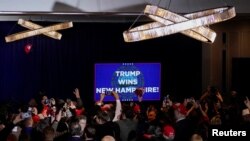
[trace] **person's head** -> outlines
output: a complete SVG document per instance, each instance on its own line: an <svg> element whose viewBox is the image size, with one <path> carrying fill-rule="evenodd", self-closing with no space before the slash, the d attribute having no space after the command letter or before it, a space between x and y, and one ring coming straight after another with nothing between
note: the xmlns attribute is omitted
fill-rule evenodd
<svg viewBox="0 0 250 141"><path fill-rule="evenodd" d="M102 141L115 141L115 138L109 135L104 136L101 140Z"/></svg>
<svg viewBox="0 0 250 141"><path fill-rule="evenodd" d="M37 131L42 132L43 132L44 128L50 125L50 119L49 118L45 118L40 120L39 121L36 125L37 126L35 126Z"/></svg>
<svg viewBox="0 0 250 141"><path fill-rule="evenodd" d="M231 92L231 96L234 97L236 97L238 93L236 92L238 91L232 90Z"/></svg>
<svg viewBox="0 0 250 141"><path fill-rule="evenodd" d="M89 138L95 138L96 132L96 131L95 127L91 125L87 125L85 128L84 133L86 139Z"/></svg>
<svg viewBox="0 0 250 141"><path fill-rule="evenodd" d="M45 95L43 95L41 100L41 104L44 106L48 104L48 97Z"/></svg>
<svg viewBox="0 0 250 141"><path fill-rule="evenodd" d="M165 125L163 128L163 138L167 141L172 141L173 140L175 136L175 132L174 128L170 125Z"/></svg>
<svg viewBox="0 0 250 141"><path fill-rule="evenodd" d="M103 111L99 111L95 117L95 120L97 124L103 124L111 120L111 119L108 113Z"/></svg>
<svg viewBox="0 0 250 141"><path fill-rule="evenodd" d="M222 123L220 115L216 115L212 117L210 121L210 124L213 125L221 125Z"/></svg>
<svg viewBox="0 0 250 141"><path fill-rule="evenodd" d="M191 141L203 141L202 137L200 136L202 135L197 134L193 134L190 140Z"/></svg>
<svg viewBox="0 0 250 141"><path fill-rule="evenodd" d="M213 86L211 86L210 89L210 93L208 93L212 96L215 96L219 91L217 87Z"/></svg>
<svg viewBox="0 0 250 141"><path fill-rule="evenodd" d="M134 113L133 109L130 105L126 105L124 104L122 108L122 118L133 119L135 114Z"/></svg>
<svg viewBox="0 0 250 141"><path fill-rule="evenodd" d="M85 109L82 107L76 107L75 112L76 117L77 116L84 115Z"/></svg>
<svg viewBox="0 0 250 141"><path fill-rule="evenodd" d="M147 112L147 115L148 121L152 121L156 119L157 113L157 111L155 110L151 110Z"/></svg>
<svg viewBox="0 0 250 141"><path fill-rule="evenodd" d="M70 125L70 132L71 136L81 136L83 132L81 132L81 124L80 126L79 121L75 120L71 122Z"/></svg>
<svg viewBox="0 0 250 141"><path fill-rule="evenodd" d="M77 116L79 123L81 127L81 132L83 132L86 126L87 122L87 117L83 115L79 115L81 116Z"/></svg>
<svg viewBox="0 0 250 141"><path fill-rule="evenodd" d="M50 127L52 126L48 126L44 128L43 131L43 136L45 141L49 140L47 141L53 141L53 140L55 137L55 132L54 128Z"/></svg>
<svg viewBox="0 0 250 141"><path fill-rule="evenodd" d="M136 115L137 114L141 113L141 109L139 105L137 104L136 103L133 107L133 111Z"/></svg>

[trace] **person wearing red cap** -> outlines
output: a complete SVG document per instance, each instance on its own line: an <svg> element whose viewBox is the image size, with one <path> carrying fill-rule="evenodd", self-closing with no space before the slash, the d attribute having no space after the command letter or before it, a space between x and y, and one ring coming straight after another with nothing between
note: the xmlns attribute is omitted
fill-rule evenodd
<svg viewBox="0 0 250 141"><path fill-rule="evenodd" d="M189 141L192 135L194 130L192 124L190 120L186 118L187 111L185 106L181 103L175 103L174 105L173 103L174 115L176 120L174 130L175 128L175 134L174 141Z"/></svg>
<svg viewBox="0 0 250 141"><path fill-rule="evenodd" d="M163 128L163 134L162 135L164 139L162 140L167 141L173 141L175 136L175 132L174 128L170 125L165 125Z"/></svg>

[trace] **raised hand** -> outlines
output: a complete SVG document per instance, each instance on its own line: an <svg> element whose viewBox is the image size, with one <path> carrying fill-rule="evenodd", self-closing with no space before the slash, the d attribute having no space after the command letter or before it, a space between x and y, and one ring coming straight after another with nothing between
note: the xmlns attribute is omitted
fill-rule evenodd
<svg viewBox="0 0 250 141"><path fill-rule="evenodd" d="M119 96L117 92L113 91L112 90L112 94L116 100L119 100Z"/></svg>
<svg viewBox="0 0 250 141"><path fill-rule="evenodd" d="M75 98L80 98L80 93L78 88L75 88L73 92L73 94L77 97Z"/></svg>
<svg viewBox="0 0 250 141"><path fill-rule="evenodd" d="M16 115L13 121L13 124L16 124L23 120L22 116L21 118L21 113L20 113Z"/></svg>

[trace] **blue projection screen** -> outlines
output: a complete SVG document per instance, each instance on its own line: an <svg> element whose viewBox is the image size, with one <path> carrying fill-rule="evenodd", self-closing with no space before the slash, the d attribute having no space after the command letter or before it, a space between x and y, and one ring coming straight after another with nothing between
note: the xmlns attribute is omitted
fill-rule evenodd
<svg viewBox="0 0 250 141"><path fill-rule="evenodd" d="M100 98L100 94L106 91L115 91L119 94L121 101L138 101L138 99L134 92L136 88L141 88L142 86L145 90L145 93L143 97L143 101L151 101L160 100L161 74L161 63L96 63L95 66L95 89L94 91L95 101L98 101ZM105 97L104 101L115 101L114 97L109 95Z"/></svg>

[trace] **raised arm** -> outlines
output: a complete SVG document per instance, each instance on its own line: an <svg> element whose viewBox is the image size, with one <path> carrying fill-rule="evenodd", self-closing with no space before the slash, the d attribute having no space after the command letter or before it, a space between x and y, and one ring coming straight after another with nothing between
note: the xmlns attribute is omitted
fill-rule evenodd
<svg viewBox="0 0 250 141"><path fill-rule="evenodd" d="M81 99L79 89L77 88L75 88L73 92L74 96L75 94L76 100L76 107L78 107L76 108L83 107L83 103Z"/></svg>
<svg viewBox="0 0 250 141"><path fill-rule="evenodd" d="M217 92L216 95L216 96L219 101L219 102L223 102L223 98L220 93L221 92Z"/></svg>
<svg viewBox="0 0 250 141"><path fill-rule="evenodd" d="M119 116L121 115L122 108L120 99L118 93L114 91L112 91L112 93L116 101L116 104L115 115L112 121L115 122L113 121L118 121L119 120Z"/></svg>
<svg viewBox="0 0 250 141"><path fill-rule="evenodd" d="M209 92L205 91L207 92L204 92L200 98L200 101L203 101L209 94Z"/></svg>

